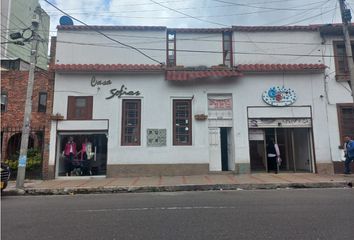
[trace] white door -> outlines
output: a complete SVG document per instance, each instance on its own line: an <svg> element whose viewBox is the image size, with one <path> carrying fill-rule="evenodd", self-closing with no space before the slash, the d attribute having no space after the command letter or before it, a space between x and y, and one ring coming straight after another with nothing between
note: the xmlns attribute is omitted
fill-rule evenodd
<svg viewBox="0 0 354 240"><path fill-rule="evenodd" d="M220 137L220 128L209 128L209 158L210 156L209 169L211 171L220 171L222 170L221 159L221 149L220 142L221 144Z"/></svg>

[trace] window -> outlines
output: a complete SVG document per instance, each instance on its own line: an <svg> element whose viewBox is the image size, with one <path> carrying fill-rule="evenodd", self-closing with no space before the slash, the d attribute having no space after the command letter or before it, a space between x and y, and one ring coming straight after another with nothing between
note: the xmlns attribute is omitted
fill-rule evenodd
<svg viewBox="0 0 354 240"><path fill-rule="evenodd" d="M232 67L233 63L232 54L232 32L223 32L223 64L227 66L228 67Z"/></svg>
<svg viewBox="0 0 354 240"><path fill-rule="evenodd" d="M123 100L122 103L122 139L121 141L123 146L136 146L140 145L140 136L141 114L141 100Z"/></svg>
<svg viewBox="0 0 354 240"><path fill-rule="evenodd" d="M6 112L7 110L7 108L8 96L6 92L2 92L1 95L1 112Z"/></svg>
<svg viewBox="0 0 354 240"><path fill-rule="evenodd" d="M333 42L334 50L335 61L336 73L336 80L341 81L348 81L349 79L349 71L347 62L346 53L344 42L339 41L335 41ZM352 43L352 51L354 51L354 46Z"/></svg>
<svg viewBox="0 0 354 240"><path fill-rule="evenodd" d="M354 133L354 105L352 104L337 104L338 115L340 134L340 138L342 145L344 136L349 136L354 137L353 135Z"/></svg>
<svg viewBox="0 0 354 240"><path fill-rule="evenodd" d="M43 92L40 92L39 95L38 108L38 112L44 112L44 113L46 112L47 100L47 93Z"/></svg>
<svg viewBox="0 0 354 240"><path fill-rule="evenodd" d="M74 96L69 96L68 99L68 114L67 119L70 120L91 120L92 118L92 113L93 97L91 96L82 96L78 97Z"/></svg>
<svg viewBox="0 0 354 240"><path fill-rule="evenodd" d="M192 145L192 137L191 106L191 100L173 100L173 145Z"/></svg>
<svg viewBox="0 0 354 240"><path fill-rule="evenodd" d="M168 31L167 34L167 66L171 67L172 66L176 66L176 32L172 32Z"/></svg>

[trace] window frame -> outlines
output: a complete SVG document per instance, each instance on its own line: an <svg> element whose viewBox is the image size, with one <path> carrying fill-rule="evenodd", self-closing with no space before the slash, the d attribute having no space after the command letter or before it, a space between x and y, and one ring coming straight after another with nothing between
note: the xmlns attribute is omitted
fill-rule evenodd
<svg viewBox="0 0 354 240"><path fill-rule="evenodd" d="M140 146L141 144L141 99L123 99L122 102L122 114L121 133L121 146ZM126 124L127 116L126 117L127 110L126 105L129 103L136 103L137 105L137 114L138 112L137 121L137 125L136 123L137 130L137 134L134 134L138 137L137 142L130 143L125 141L125 137L127 136L125 133L125 129L127 128Z"/></svg>
<svg viewBox="0 0 354 240"><path fill-rule="evenodd" d="M93 104L93 96L68 96L67 116L67 120L92 120ZM76 114L76 100L80 98L84 98L86 99L85 114L84 113L82 117L77 117Z"/></svg>
<svg viewBox="0 0 354 240"><path fill-rule="evenodd" d="M167 31L166 40L166 65L169 67L175 67L177 65L176 50L176 31ZM169 53L172 49L174 54L174 56L173 63L171 64L169 57ZM173 40L171 40L169 39L169 35L173 35L174 36ZM169 44L172 43L173 45L173 49L172 48L171 50Z"/></svg>
<svg viewBox="0 0 354 240"><path fill-rule="evenodd" d="M192 144L192 100L190 99L173 99L173 104L172 102L173 108L173 121L172 125L173 129L173 145L176 146L191 146ZM176 114L176 104L180 102L187 102L188 104L189 117L188 118L188 129L189 127L188 136L188 142L186 143L181 143L177 141L176 126L176 119L177 121Z"/></svg>
<svg viewBox="0 0 354 240"><path fill-rule="evenodd" d="M232 68L233 66L233 35L231 31L223 31L222 34L222 49L223 65L228 66L226 67ZM228 42L230 43L230 66L226 65L226 61L225 46L225 36L228 35L230 36L230 38Z"/></svg>
<svg viewBox="0 0 354 240"><path fill-rule="evenodd" d="M339 127L339 132L340 142L342 146L344 143L344 136L349 135L344 132L344 127L343 116L342 109L345 108L352 108L354 112L354 104L352 103L339 103L341 104L336 104L337 106L338 123ZM354 137L353 135L352 137Z"/></svg>
<svg viewBox="0 0 354 240"><path fill-rule="evenodd" d="M2 91L1 94L1 99L3 95L6 95L6 100L4 104L5 108L4 106L4 111L1 107L1 113L6 112L7 112L8 108L8 92L6 91ZM1 104L2 106L2 103Z"/></svg>
<svg viewBox="0 0 354 240"><path fill-rule="evenodd" d="M333 49L335 66L336 76L335 76L337 81L348 81L350 80L349 71L346 54L345 45L344 41L333 41ZM343 66L345 70L344 72L339 70L341 65L339 62L339 59L338 46L340 46L341 44L344 48L344 66ZM354 41L351 41L352 52L353 51L354 53ZM353 58L354 60L354 55Z"/></svg>
<svg viewBox="0 0 354 240"><path fill-rule="evenodd" d="M38 112L46 113L47 108L48 94L47 92L39 92L38 97ZM45 96L45 102L44 109L45 110L41 109L41 105L40 100L41 102L41 96Z"/></svg>

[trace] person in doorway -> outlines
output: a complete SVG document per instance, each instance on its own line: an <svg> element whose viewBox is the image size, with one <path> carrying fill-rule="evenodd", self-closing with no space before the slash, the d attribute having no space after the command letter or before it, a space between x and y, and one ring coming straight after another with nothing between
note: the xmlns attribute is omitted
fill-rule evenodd
<svg viewBox="0 0 354 240"><path fill-rule="evenodd" d="M83 144L82 142L82 146L81 149L78 154L82 153L81 154L81 159L83 162L83 175L90 175L90 159L91 159L93 155L92 148L92 143L90 142L89 141L87 137L86 136Z"/></svg>
<svg viewBox="0 0 354 240"><path fill-rule="evenodd" d="M350 136L345 136L344 140L344 144L343 149L344 147L345 161L345 165L344 174L350 174L351 172L350 164L354 159L354 141L352 140Z"/></svg>
<svg viewBox="0 0 354 240"><path fill-rule="evenodd" d="M267 156L268 172L274 171L277 175L278 172L277 159L280 158L280 153L279 148L277 144L275 144L274 139L271 139L267 146Z"/></svg>
<svg viewBox="0 0 354 240"><path fill-rule="evenodd" d="M70 176L71 174L73 163L74 158L76 155L76 144L73 140L73 138L74 137L70 136L68 141L65 146L64 152L65 158L65 172L67 176Z"/></svg>

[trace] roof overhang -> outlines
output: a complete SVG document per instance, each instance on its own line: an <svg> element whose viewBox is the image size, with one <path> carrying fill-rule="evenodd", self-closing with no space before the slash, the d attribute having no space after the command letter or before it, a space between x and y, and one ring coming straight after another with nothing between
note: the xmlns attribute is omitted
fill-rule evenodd
<svg viewBox="0 0 354 240"><path fill-rule="evenodd" d="M173 69L175 70L166 70L166 80L173 81L188 81L200 79L213 79L218 78L216 79L224 78L237 77L242 76L242 73L234 69L223 69L218 70L214 69L206 70L177 70Z"/></svg>
<svg viewBox="0 0 354 240"><path fill-rule="evenodd" d="M55 64L53 69L57 72L116 72L114 73L121 72L125 72L123 73L130 72L163 72L164 70L164 65L141 64Z"/></svg>

